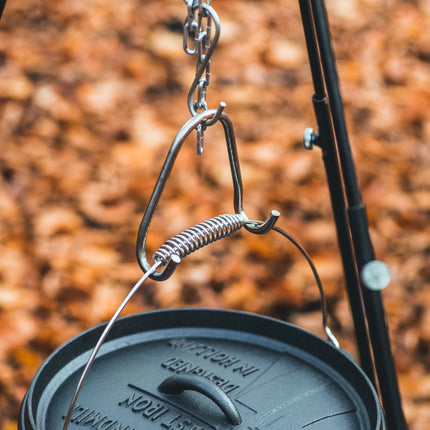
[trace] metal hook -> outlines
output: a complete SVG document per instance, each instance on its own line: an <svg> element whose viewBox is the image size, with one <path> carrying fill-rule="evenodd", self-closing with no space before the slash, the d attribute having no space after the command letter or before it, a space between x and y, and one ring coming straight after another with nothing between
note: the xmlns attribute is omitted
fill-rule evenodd
<svg viewBox="0 0 430 430"><path fill-rule="evenodd" d="M206 127L214 125L220 118L226 106L226 103L224 102L220 102L220 104L218 108L215 113L215 114L211 120L207 120L205 123L205 125Z"/></svg>
<svg viewBox="0 0 430 430"><path fill-rule="evenodd" d="M196 128L197 136L197 155L202 155L204 148L204 133L207 127L214 125L220 118L221 115L226 106L226 102L221 102L215 114L211 120L207 121L205 121L197 126Z"/></svg>
<svg viewBox="0 0 430 430"><path fill-rule="evenodd" d="M136 253L139 264L143 271L146 272L150 270L152 266L147 259L146 250L146 243L149 227L162 194L173 167L175 161L184 141L195 128L204 123L206 126L215 124L217 117L223 127L225 135L233 184L233 200L235 213L241 215L245 221L245 227L251 232L258 234L265 233L271 229L279 216L278 211L273 211L265 222L257 225L256 223L251 221L247 223L248 219L243 208L243 188L235 137L232 123L227 114L222 111L226 105L222 102L217 110L213 109L204 111L189 119L176 136L173 141L164 163L145 212L141 221L138 232L136 249ZM164 280L171 276L180 261L180 256L176 255L170 259L161 271L156 271L151 275L151 279L158 280Z"/></svg>
<svg viewBox="0 0 430 430"><path fill-rule="evenodd" d="M263 223L259 222L258 223L251 221L246 222L244 226L247 230L255 234L264 234L270 231L274 226L280 215L279 211L275 210L272 210L271 213L267 219Z"/></svg>

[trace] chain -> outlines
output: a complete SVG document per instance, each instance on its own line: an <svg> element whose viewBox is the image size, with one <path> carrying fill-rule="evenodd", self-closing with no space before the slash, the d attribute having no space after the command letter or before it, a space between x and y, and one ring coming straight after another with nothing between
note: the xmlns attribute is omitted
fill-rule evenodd
<svg viewBox="0 0 430 430"><path fill-rule="evenodd" d="M183 26L183 47L186 54L197 56L196 72L195 77L188 94L188 107L192 117L208 109L206 99L207 89L210 83L211 72L210 69L210 58L218 41L220 32L220 22L217 13L211 6L211 0L184 0L187 6L188 13ZM197 134L197 153L200 155L203 151L205 124L201 124L196 128ZM196 100L193 99L196 93Z"/></svg>

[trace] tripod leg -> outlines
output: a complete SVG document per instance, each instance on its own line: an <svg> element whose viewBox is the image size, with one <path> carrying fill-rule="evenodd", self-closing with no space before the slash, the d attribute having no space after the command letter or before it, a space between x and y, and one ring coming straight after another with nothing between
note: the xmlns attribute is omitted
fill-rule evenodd
<svg viewBox="0 0 430 430"><path fill-rule="evenodd" d="M338 241L344 269L344 274L351 312L353 319L361 367L375 386L374 365L370 347L370 341L364 311L364 307L349 229L346 213L346 204L334 134L332 126L329 107L327 103L323 74L313 22L312 13L309 0L299 0L302 19L315 93L313 97L314 110L318 126L317 146L321 147L336 228Z"/></svg>
<svg viewBox="0 0 430 430"><path fill-rule="evenodd" d="M366 264L375 260L374 252L370 237L365 207L362 203L354 166L344 114L342 98L340 92L339 84L326 11L323 0L311 0L306 2L302 1L301 5L306 6L309 13L308 19L312 19L317 42L312 49L319 52L319 56L324 84L319 83L318 89L326 88L328 99L330 118L323 122L331 124L337 148L341 176L347 204L349 232L353 248L355 264L359 275ZM395 366L392 354L382 301L381 292L369 289L361 280L360 284L372 348L376 373L382 404L386 415L387 425L390 430L405 430L407 426L403 413ZM313 73L313 77L318 74Z"/></svg>

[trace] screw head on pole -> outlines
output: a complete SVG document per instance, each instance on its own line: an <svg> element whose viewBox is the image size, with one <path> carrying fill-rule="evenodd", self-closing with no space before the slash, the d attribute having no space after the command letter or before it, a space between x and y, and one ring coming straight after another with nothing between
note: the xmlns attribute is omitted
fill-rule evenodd
<svg viewBox="0 0 430 430"><path fill-rule="evenodd" d="M362 280L367 288L374 291L379 291L387 287L391 280L391 276L389 267L383 262L375 260L368 263L364 265L361 272L361 276Z"/></svg>
<svg viewBox="0 0 430 430"><path fill-rule="evenodd" d="M313 128L306 128L304 132L304 145L305 149L310 150L312 150L314 146L315 138L315 133Z"/></svg>

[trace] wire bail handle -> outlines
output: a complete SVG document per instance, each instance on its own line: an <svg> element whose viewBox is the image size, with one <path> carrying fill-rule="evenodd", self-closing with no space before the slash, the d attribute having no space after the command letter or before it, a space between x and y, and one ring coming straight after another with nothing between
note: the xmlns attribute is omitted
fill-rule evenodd
<svg viewBox="0 0 430 430"><path fill-rule="evenodd" d="M210 126L219 121L223 126L226 141L233 184L233 196L235 213L241 221L239 228L243 225L248 231L257 234L263 234L269 231L275 224L279 216L279 212L273 210L265 222L256 222L248 219L243 208L243 188L236 143L232 122L227 114L223 112L225 104L221 103L219 108L206 110L189 119L177 134L171 145L140 224L137 237L136 250L137 259L140 266L145 273L154 265L149 263L146 253L146 243L149 227L179 152L184 142L191 132L200 125ZM163 262L164 268L151 274L151 279L160 281L169 278L181 260L181 256L187 255L189 252L183 255L178 252L173 252L167 260Z"/></svg>

